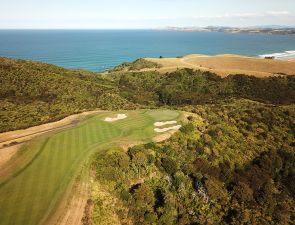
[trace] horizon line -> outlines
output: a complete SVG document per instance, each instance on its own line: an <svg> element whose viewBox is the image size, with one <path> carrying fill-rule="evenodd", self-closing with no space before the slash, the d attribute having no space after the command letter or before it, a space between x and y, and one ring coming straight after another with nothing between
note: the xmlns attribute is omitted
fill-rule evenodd
<svg viewBox="0 0 295 225"><path fill-rule="evenodd" d="M77 28L61 27L38 27L34 28L24 27L10 27L8 28L0 27L0 30L161 30L169 28L199 28L218 27L239 28L256 28L254 27L261 28L266 27L270 28L274 27L291 28L295 28L295 25L285 25L274 24L270 25L251 25L239 26L219 25L215 25L197 26L193 25L187 26L180 26L170 25L159 27L136 27L116 28L98 28L100 27L94 28L83 28L75 27Z"/></svg>

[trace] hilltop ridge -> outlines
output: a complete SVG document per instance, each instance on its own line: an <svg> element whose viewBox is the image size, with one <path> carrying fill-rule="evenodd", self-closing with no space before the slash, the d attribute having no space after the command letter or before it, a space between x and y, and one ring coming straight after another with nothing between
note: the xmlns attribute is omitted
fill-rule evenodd
<svg viewBox="0 0 295 225"><path fill-rule="evenodd" d="M74 113L99 109L109 110L130 109L195 104L223 101L229 98L244 98L271 103L288 104L293 103L295 98L294 77L281 74L274 76L259 78L245 75L244 70L232 71L232 75L223 78L215 74L215 70L207 71L195 66L188 69L189 63L175 67L167 73L161 74L168 66L159 64L165 62L182 63L181 59L158 59L151 63L145 59L138 60L122 67L102 74L79 70L68 70L53 65L29 61L0 58L0 77L2 84L0 90L0 114L1 118L0 127L0 132L24 128L58 120ZM211 57L192 56L182 58L187 60L206 59L206 63L210 62ZM233 56L223 57L216 56L211 59L218 59L225 65L222 60L226 58L237 59ZM254 60L249 57L242 60Z"/></svg>
<svg viewBox="0 0 295 225"><path fill-rule="evenodd" d="M295 75L295 62L282 60L268 59L231 54L213 55L190 54L192 55L188 55L176 58L147 58L146 60L159 64L161 67L155 69L160 72L164 73L167 72L171 72L181 68L187 68L196 69L204 71L209 71L217 74L223 77L233 74L242 74L254 76L259 77L267 77L279 75Z"/></svg>

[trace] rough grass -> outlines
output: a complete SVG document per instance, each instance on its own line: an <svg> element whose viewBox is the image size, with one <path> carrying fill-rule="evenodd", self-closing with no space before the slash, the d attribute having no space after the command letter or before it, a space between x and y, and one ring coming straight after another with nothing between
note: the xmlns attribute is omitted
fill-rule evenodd
<svg viewBox="0 0 295 225"><path fill-rule="evenodd" d="M181 58L165 58L161 59L155 58L149 58L145 60L160 64L162 66L156 69L161 73L172 72L178 69L184 68L188 68L195 69L203 71L210 71L219 75L225 77L231 74L241 74L250 75L258 77L267 77L279 74L280 75L295 75L295 63L290 61L276 60L271 60L235 55L219 55L215 56L197 55L189 55Z"/></svg>
<svg viewBox="0 0 295 225"><path fill-rule="evenodd" d="M27 144L26 148L21 156L25 159L25 163L14 171L10 176L0 177L0 225L32 225L39 224L45 221L53 214L55 209L68 189L70 188L75 176L87 158L93 153L99 150L105 149L111 145L118 145L121 143L131 143L151 141L156 134L153 130L153 123L157 121L172 119L177 120L180 115L178 112L163 110L156 110L154 111L131 111L125 112L128 117L127 119L110 123L102 121L107 116L111 116L117 113L102 113L86 120L76 127L59 132L51 136L37 139Z"/></svg>

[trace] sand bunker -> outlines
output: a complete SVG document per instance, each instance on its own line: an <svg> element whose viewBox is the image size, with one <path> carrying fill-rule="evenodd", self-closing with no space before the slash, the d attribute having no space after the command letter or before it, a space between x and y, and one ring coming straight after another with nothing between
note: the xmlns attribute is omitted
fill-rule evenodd
<svg viewBox="0 0 295 225"><path fill-rule="evenodd" d="M161 128L155 128L154 131L158 133L161 133L166 132L172 130L179 130L181 127L181 125L177 125L177 126L170 127L159 129Z"/></svg>
<svg viewBox="0 0 295 225"><path fill-rule="evenodd" d="M176 121L167 121L165 122L158 122L154 123L154 126L159 127L166 125L176 124L178 122Z"/></svg>
<svg viewBox="0 0 295 225"><path fill-rule="evenodd" d="M117 114L117 116L112 118L110 117L106 117L104 121L107 122L112 122L120 120L127 118L126 114Z"/></svg>

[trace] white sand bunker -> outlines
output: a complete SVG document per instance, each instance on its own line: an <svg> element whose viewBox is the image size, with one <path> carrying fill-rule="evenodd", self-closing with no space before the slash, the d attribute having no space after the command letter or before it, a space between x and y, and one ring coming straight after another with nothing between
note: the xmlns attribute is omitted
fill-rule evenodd
<svg viewBox="0 0 295 225"><path fill-rule="evenodd" d="M167 125L175 124L178 122L176 121L167 121L165 122L158 122L154 123L154 126L159 127Z"/></svg>
<svg viewBox="0 0 295 225"><path fill-rule="evenodd" d="M125 114L117 114L117 116L112 118L113 117L106 117L104 121L107 122L112 122L120 120L127 118L127 115Z"/></svg>
<svg viewBox="0 0 295 225"><path fill-rule="evenodd" d="M155 128L154 131L158 133L161 133L166 132L172 130L179 130L181 127L181 125L178 125L176 126L164 128L160 129L162 128Z"/></svg>

